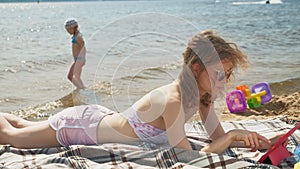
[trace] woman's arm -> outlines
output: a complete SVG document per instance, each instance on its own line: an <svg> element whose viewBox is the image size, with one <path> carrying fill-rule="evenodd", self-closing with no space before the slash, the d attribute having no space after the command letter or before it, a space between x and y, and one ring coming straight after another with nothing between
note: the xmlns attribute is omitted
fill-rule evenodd
<svg viewBox="0 0 300 169"><path fill-rule="evenodd" d="M268 144L270 144L270 141L264 137L260 135L255 132L251 132L246 130L242 130L236 129L237 130L232 130L212 142L212 143L205 147L201 149L201 151L217 153L219 154L224 152L234 141L241 141L248 147L250 147L254 149L260 147L261 147L261 143L264 142Z"/></svg>
<svg viewBox="0 0 300 169"><path fill-rule="evenodd" d="M211 104L208 106L200 105L199 112L200 117L205 128L209 136L212 141L216 140L216 139L225 135L225 132L216 114L215 113L214 106L215 105Z"/></svg>
<svg viewBox="0 0 300 169"><path fill-rule="evenodd" d="M174 102L169 102L166 107L162 117L163 117L170 146L173 147L180 148L188 150L192 150L192 148L186 136L186 134L184 128L185 120L185 116L183 111L181 111L181 105L179 101L172 101Z"/></svg>
<svg viewBox="0 0 300 169"><path fill-rule="evenodd" d="M214 106L215 105L211 104L209 106L205 106L201 105L199 113L205 128L213 143L217 141L216 145L220 144L218 140L221 138L225 141L222 146L223 146L224 150L230 146L231 147L235 147L252 148L253 151L263 147L269 147L270 145L270 141L266 138L260 135L255 132L253 132L245 130L232 130L227 133L226 134L214 110ZM232 132L234 133L238 131L245 137L249 138L248 139L244 138L245 139L235 139L231 141L228 141L228 136L225 136Z"/></svg>
<svg viewBox="0 0 300 169"><path fill-rule="evenodd" d="M226 134L222 136L217 139L216 138L213 142L201 149L201 151L206 152L210 152L220 154L224 152L230 145L234 140L232 139L234 138L232 134L228 133L229 134Z"/></svg>

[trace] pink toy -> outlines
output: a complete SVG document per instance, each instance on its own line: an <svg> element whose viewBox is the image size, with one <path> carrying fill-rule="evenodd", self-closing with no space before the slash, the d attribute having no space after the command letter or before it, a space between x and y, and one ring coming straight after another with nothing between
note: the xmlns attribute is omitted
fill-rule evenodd
<svg viewBox="0 0 300 169"><path fill-rule="evenodd" d="M264 82L253 85L251 91L250 91L246 85L237 86L235 91L229 92L226 95L226 100L227 106L230 112L232 113L236 113L245 111L247 109L247 105L251 108L255 108L259 107L263 104L268 102L271 100L272 96L269 85L265 82Z"/></svg>

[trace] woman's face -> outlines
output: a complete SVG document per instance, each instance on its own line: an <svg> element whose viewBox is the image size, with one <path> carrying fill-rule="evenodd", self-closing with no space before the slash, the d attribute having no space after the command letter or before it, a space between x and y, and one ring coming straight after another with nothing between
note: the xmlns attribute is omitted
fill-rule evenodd
<svg viewBox="0 0 300 169"><path fill-rule="evenodd" d="M206 66L206 70L204 70L200 72L196 75L196 82L197 80L200 96L206 94L210 94L212 98L210 99L215 100L218 93L222 91L224 91L225 84L228 82L233 70L233 64L228 60L225 59L220 62L222 63L216 63Z"/></svg>

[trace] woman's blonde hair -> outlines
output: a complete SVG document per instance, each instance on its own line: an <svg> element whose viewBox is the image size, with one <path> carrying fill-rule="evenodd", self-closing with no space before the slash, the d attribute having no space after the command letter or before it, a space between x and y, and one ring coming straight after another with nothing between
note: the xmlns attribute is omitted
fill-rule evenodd
<svg viewBox="0 0 300 169"><path fill-rule="evenodd" d="M226 59L232 63L234 68L237 68L239 65L244 71L248 66L248 64L247 55L245 54L240 50L239 49L235 43L225 41L224 39L217 35L211 30L207 30L198 33L192 38L183 54L184 63L188 65L191 65L197 63L201 66L202 69L204 69L206 64L212 63L218 60L221 60ZM212 53L218 55L218 57L212 57Z"/></svg>

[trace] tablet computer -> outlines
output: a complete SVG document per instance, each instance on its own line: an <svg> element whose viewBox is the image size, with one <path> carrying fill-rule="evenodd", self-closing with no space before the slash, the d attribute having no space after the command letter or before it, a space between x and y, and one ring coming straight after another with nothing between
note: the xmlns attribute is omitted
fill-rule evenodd
<svg viewBox="0 0 300 169"><path fill-rule="evenodd" d="M298 122L297 125L280 138L267 152L259 159L259 162L267 164L271 164L277 166L279 165L282 160L289 157L290 155L290 154L285 146L283 145L284 143L292 133L294 133L299 127L300 129L300 122Z"/></svg>

